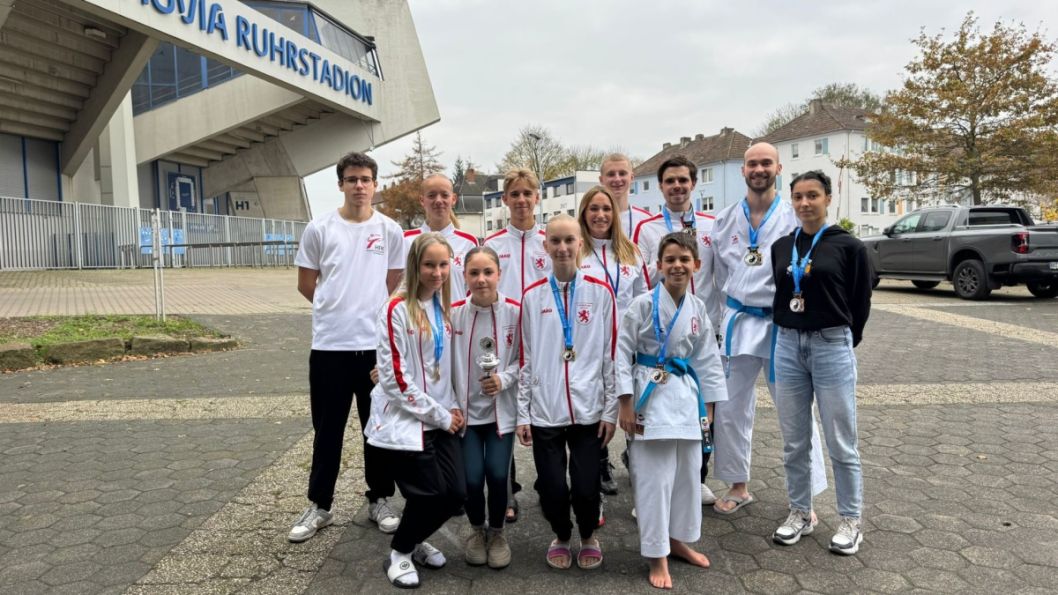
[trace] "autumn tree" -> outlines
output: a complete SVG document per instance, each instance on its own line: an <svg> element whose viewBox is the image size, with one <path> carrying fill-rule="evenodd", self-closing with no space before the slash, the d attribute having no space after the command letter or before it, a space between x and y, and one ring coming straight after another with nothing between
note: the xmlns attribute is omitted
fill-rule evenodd
<svg viewBox="0 0 1058 595"><path fill-rule="evenodd" d="M427 144L419 130L415 135L411 150L401 160L390 162L397 168L396 172L384 177L395 181L382 190L383 202L379 210L399 223L406 229L414 227L424 214L419 200L422 181L430 175L444 172L445 168L439 159L441 154L435 147Z"/></svg>
<svg viewBox="0 0 1058 595"><path fill-rule="evenodd" d="M497 167L500 172L505 172L511 169L522 167L530 169L544 180L560 176L563 169L563 162L566 157L566 151L563 145L544 127L537 125L528 125L520 130L518 135Z"/></svg>
<svg viewBox="0 0 1058 595"><path fill-rule="evenodd" d="M866 134L874 141L893 150L867 152L853 167L875 197L891 195L910 179L915 180L913 190L917 195L938 198L970 196L974 205L989 199L1005 199L1024 193L1045 193L1058 172L1058 84L1047 74L1056 46L1036 33L1029 34L1023 25L1007 25L998 21L990 32L982 32L973 13L967 15L951 40L922 33L913 41L920 53L907 67L903 87L886 95L885 108L869 122ZM916 176L904 176L900 172L914 172Z"/></svg>
<svg viewBox="0 0 1058 595"><path fill-rule="evenodd" d="M803 103L788 103L778 108L769 114L763 124L755 131L754 136L761 137L771 133L796 118L808 112L810 102L817 99L829 105L860 108L870 112L876 112L881 108L882 102L878 95L853 83L831 83L816 89Z"/></svg>

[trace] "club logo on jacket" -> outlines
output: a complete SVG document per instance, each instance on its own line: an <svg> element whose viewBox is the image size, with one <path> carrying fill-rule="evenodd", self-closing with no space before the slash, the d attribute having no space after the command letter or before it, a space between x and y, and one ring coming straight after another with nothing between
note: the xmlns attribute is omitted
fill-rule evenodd
<svg viewBox="0 0 1058 595"><path fill-rule="evenodd" d="M505 344L508 348L513 347L513 341L515 333L516 326L512 325L506 327L504 331L504 338Z"/></svg>
<svg viewBox="0 0 1058 595"><path fill-rule="evenodd" d="M460 267L462 266L461 258L459 255L455 255L453 259L453 266Z"/></svg>
<svg viewBox="0 0 1058 595"><path fill-rule="evenodd" d="M698 336L700 329L700 321L698 317L692 317L691 322L691 334L694 336Z"/></svg>
<svg viewBox="0 0 1058 595"><path fill-rule="evenodd" d="M701 240L704 246L709 247L711 247L711 239L708 234L704 234L701 236Z"/></svg>
<svg viewBox="0 0 1058 595"><path fill-rule="evenodd" d="M577 306L576 319L579 324L586 325L590 323L592 319L592 314L593 304L589 303L579 303Z"/></svg>
<svg viewBox="0 0 1058 595"><path fill-rule="evenodd" d="M385 254L385 245L381 234L369 234L366 245L366 251L370 253L379 254Z"/></svg>
<svg viewBox="0 0 1058 595"><path fill-rule="evenodd" d="M631 268L627 265L621 265L620 268L620 275L623 277L629 277L632 275L631 270Z"/></svg>
<svg viewBox="0 0 1058 595"><path fill-rule="evenodd" d="M739 238L737 234L733 234L731 237L731 244L736 246L739 242Z"/></svg>
<svg viewBox="0 0 1058 595"><path fill-rule="evenodd" d="M546 266L546 256L535 255L533 258L533 265L536 270L543 271Z"/></svg>

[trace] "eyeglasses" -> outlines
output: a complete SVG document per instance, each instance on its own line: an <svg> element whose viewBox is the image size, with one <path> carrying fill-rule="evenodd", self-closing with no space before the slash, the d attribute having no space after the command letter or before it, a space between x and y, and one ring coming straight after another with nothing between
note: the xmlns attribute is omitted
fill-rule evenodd
<svg viewBox="0 0 1058 595"><path fill-rule="evenodd" d="M363 185L368 185L374 182L374 178L367 176L360 177L354 176L343 177L343 182L347 184L354 185L359 182Z"/></svg>

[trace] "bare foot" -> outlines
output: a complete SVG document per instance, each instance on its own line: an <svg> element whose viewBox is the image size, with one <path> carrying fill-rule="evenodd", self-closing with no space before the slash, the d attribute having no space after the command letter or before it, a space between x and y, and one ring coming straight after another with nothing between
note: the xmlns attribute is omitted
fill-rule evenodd
<svg viewBox="0 0 1058 595"><path fill-rule="evenodd" d="M674 539L670 539L670 555L680 558L693 565L699 566L703 568L710 568L710 562L707 556L690 548L687 544Z"/></svg>
<svg viewBox="0 0 1058 595"><path fill-rule="evenodd" d="M733 483L725 495L736 497L743 500L747 498L749 494L746 483ZM737 505L737 503L720 497L713 505L715 509L725 512L731 512Z"/></svg>
<svg viewBox="0 0 1058 595"><path fill-rule="evenodd" d="M649 582L653 587L661 589L672 589L672 581L669 572L666 558L648 558L649 564Z"/></svg>

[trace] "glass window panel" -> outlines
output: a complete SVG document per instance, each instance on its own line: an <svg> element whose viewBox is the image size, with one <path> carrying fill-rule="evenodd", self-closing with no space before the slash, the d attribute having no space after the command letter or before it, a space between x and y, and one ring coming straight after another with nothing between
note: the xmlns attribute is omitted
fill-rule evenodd
<svg viewBox="0 0 1058 595"><path fill-rule="evenodd" d="M176 75L174 67L174 59L175 47L171 44L162 44L149 61L151 83L151 103L154 108L176 98Z"/></svg>
<svg viewBox="0 0 1058 595"><path fill-rule="evenodd" d="M176 47L176 57L177 61L176 74L177 90L178 96L184 96L195 92L202 89L202 57L184 48Z"/></svg>

